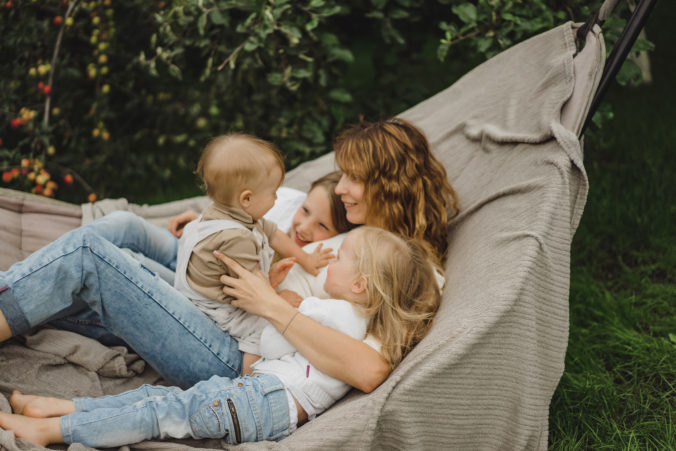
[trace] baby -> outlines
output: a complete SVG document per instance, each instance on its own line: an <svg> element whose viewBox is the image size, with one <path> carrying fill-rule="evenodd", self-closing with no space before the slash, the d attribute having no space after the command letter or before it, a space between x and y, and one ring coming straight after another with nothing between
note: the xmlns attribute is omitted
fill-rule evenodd
<svg viewBox="0 0 676 451"><path fill-rule="evenodd" d="M253 136L242 134L231 134L217 137L210 141L203 152L197 170L213 203L203 211L202 215L185 226L179 243L174 286L189 298L222 329L238 341L240 350L244 352L243 373L257 358L259 334L267 322L229 304L230 299L223 293L220 278L223 274L233 274L212 254L216 250L230 257L252 272L257 267L266 275L269 271L274 250L284 257L292 257L307 271L312 274L329 262L331 249L317 249L310 255L272 222L262 218L271 209L276 199L276 194L284 175L284 166L281 154L273 144Z"/></svg>

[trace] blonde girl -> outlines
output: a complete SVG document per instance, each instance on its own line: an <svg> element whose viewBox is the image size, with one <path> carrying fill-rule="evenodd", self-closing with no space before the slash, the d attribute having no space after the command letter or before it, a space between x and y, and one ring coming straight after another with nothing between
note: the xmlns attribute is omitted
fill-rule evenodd
<svg viewBox="0 0 676 451"><path fill-rule="evenodd" d="M261 440L281 440L299 425L321 413L349 390L348 385L328 376L309 362L300 349L277 359L260 361L254 368L255 375L234 379L216 376L184 391L176 387L147 386L119 395L100 398L77 398L72 401L14 393L10 401L16 414L0 413L0 427L14 431L17 436L43 446L52 443L79 443L92 447L113 447L155 438L223 438L230 444ZM329 309L342 305L341 315L331 314L327 322L338 330L354 330L355 323L362 322L364 327L352 333L359 339L368 332L370 345L378 349L392 369L424 337L439 306L440 296L426 244L415 240L405 240L385 230L362 226L348 234L328 270L325 290L336 299L331 300L307 299L288 320L279 337L283 336L293 323L312 316L313 308L303 306L308 301L319 304L315 311L321 311L321 303L326 303ZM221 253L220 257L240 278L225 277L228 293L242 302L252 298L274 299L279 296L260 273L250 273Z"/></svg>

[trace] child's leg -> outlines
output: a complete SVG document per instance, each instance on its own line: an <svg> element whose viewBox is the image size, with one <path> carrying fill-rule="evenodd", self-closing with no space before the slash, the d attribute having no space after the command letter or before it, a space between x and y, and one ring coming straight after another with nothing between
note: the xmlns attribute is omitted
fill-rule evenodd
<svg viewBox="0 0 676 451"><path fill-rule="evenodd" d="M89 411L101 408L118 408L128 406L150 397L157 396L164 396L170 393L181 393L181 389L177 387L154 386L146 384L136 389L119 394L94 398L75 398L71 400L50 397L27 395L15 390L12 394L10 401L14 413L37 418L62 416L81 411Z"/></svg>
<svg viewBox="0 0 676 451"><path fill-rule="evenodd" d="M26 395L16 390L14 390L10 398L10 404L14 413L36 418L42 418L62 416L72 413L76 411L73 401L64 399L31 395Z"/></svg>
<svg viewBox="0 0 676 451"><path fill-rule="evenodd" d="M54 443L63 443L63 439L61 433L60 420L58 417L52 418L32 418L21 415L11 414L0 411L0 427L6 430L10 430L14 432L16 437L24 439L41 446L45 446Z"/></svg>
<svg viewBox="0 0 676 451"><path fill-rule="evenodd" d="M275 440L288 436L289 424L288 403L285 390L279 379L273 376L263 376L233 379L214 377L207 381L203 381L186 391L168 390L165 396L152 396L122 408L98 408L91 411L74 413L61 418L61 432L66 443L79 443L93 447L113 447L158 438L223 438L229 443L233 444L250 441Z"/></svg>
<svg viewBox="0 0 676 451"><path fill-rule="evenodd" d="M129 406L152 397L164 397L171 394L177 395L185 392L178 387L157 386L145 384L140 387L120 394L92 398L86 397L73 399L74 411L81 412L86 412L98 409L114 409Z"/></svg>

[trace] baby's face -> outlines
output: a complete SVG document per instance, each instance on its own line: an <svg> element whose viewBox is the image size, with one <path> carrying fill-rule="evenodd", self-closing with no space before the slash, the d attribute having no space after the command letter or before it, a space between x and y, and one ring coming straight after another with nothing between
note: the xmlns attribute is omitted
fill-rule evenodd
<svg viewBox="0 0 676 451"><path fill-rule="evenodd" d="M282 180L282 173L279 168L275 168L270 172L270 177L257 188L251 197L251 205L244 210L256 221L262 218L273 206L277 197L276 192L280 185Z"/></svg>
<svg viewBox="0 0 676 451"><path fill-rule="evenodd" d="M331 209L329 193L320 185L311 190L303 204L294 215L289 233L290 237L301 247L311 242L323 240L334 236L338 234L333 223Z"/></svg>

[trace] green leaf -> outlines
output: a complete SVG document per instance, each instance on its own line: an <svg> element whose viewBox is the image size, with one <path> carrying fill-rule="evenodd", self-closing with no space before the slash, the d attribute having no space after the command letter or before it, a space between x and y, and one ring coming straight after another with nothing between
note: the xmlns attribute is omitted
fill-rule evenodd
<svg viewBox="0 0 676 451"><path fill-rule="evenodd" d="M631 85L635 85L641 82L642 78L642 74L641 70L638 65L631 60L625 60L618 73L616 77L617 82L622 86Z"/></svg>
<svg viewBox="0 0 676 451"><path fill-rule="evenodd" d="M197 22L198 31L200 36L204 35L207 18L207 13L202 13L204 14L201 14Z"/></svg>
<svg viewBox="0 0 676 451"><path fill-rule="evenodd" d="M387 0L371 0L371 4L377 9L382 10L387 2Z"/></svg>
<svg viewBox="0 0 676 451"><path fill-rule="evenodd" d="M411 15L406 11L402 9L398 8L396 9L395 9L391 12L390 17L393 19L400 19L407 18Z"/></svg>
<svg viewBox="0 0 676 451"><path fill-rule="evenodd" d="M452 11L458 16L461 21L467 24L475 24L477 17L477 12L476 8L473 4L469 3L464 3L452 7Z"/></svg>
<svg viewBox="0 0 676 451"><path fill-rule="evenodd" d="M297 45L302 37L301 31L296 27L292 25L284 24L279 28L285 35L289 41L289 45L293 46Z"/></svg>
<svg viewBox="0 0 676 451"><path fill-rule="evenodd" d="M509 21L514 22L518 24L521 23L521 19L518 17L508 12L503 12L501 15L502 18Z"/></svg>
<svg viewBox="0 0 676 451"><path fill-rule="evenodd" d="M438 46L437 51L437 57L440 61L444 61L446 57L450 47L450 44L446 42L443 42Z"/></svg>
<svg viewBox="0 0 676 451"><path fill-rule="evenodd" d="M331 90L328 94L329 98L330 98L339 102L346 103L353 102L353 97L347 90L343 88L336 88Z"/></svg>
<svg viewBox="0 0 676 451"><path fill-rule="evenodd" d="M344 61L348 63L352 63L354 61L354 57L351 51L345 48L333 47L328 52L329 56L329 60L340 60Z"/></svg>
<svg viewBox="0 0 676 451"><path fill-rule="evenodd" d="M476 43L477 49L480 53L483 53L490 48L493 42L493 40L491 37L487 37L483 36L485 37L480 37L476 39Z"/></svg>
<svg viewBox="0 0 676 451"><path fill-rule="evenodd" d="M632 52L649 51L653 51L655 47L654 43L644 39L637 39L632 47Z"/></svg>
<svg viewBox="0 0 676 451"><path fill-rule="evenodd" d="M282 85L284 81L284 77L282 73L276 72L272 72L267 74L267 81L271 84L277 86Z"/></svg>
<svg viewBox="0 0 676 451"><path fill-rule="evenodd" d="M669 333L668 336L671 341L675 344L676 344L676 334Z"/></svg>
<svg viewBox="0 0 676 451"><path fill-rule="evenodd" d="M220 11L217 10L213 11L209 14L209 20L215 25L223 25L227 23L226 19Z"/></svg>

